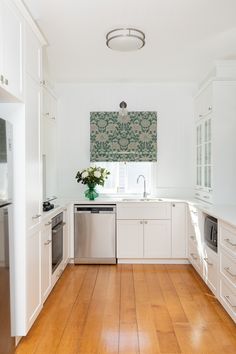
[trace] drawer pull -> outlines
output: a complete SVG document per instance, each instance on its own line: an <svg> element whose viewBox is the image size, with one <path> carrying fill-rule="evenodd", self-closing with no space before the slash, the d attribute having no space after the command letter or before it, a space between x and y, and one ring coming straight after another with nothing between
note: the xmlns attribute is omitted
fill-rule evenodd
<svg viewBox="0 0 236 354"><path fill-rule="evenodd" d="M45 246L50 244L52 241L53 240L47 240L44 244Z"/></svg>
<svg viewBox="0 0 236 354"><path fill-rule="evenodd" d="M143 224L143 221L140 221L140 224Z"/></svg>
<svg viewBox="0 0 236 354"><path fill-rule="evenodd" d="M234 247L236 247L236 244L231 242L230 239L226 238L228 239L224 239L224 241L228 243L230 245Z"/></svg>
<svg viewBox="0 0 236 354"><path fill-rule="evenodd" d="M208 196L203 196L204 199L210 199L210 197Z"/></svg>
<svg viewBox="0 0 236 354"><path fill-rule="evenodd" d="M144 221L144 224L148 224L148 222L146 221Z"/></svg>
<svg viewBox="0 0 236 354"><path fill-rule="evenodd" d="M227 295L224 296L224 297L228 303L229 303L231 307L236 308L236 305L233 305L231 302L231 300L229 296Z"/></svg>
<svg viewBox="0 0 236 354"><path fill-rule="evenodd" d="M32 216L32 219L37 219L41 217L41 214L37 214L34 216Z"/></svg>
<svg viewBox="0 0 236 354"><path fill-rule="evenodd" d="M52 224L52 221L49 221L49 222L44 225L47 226L48 226Z"/></svg>
<svg viewBox="0 0 236 354"><path fill-rule="evenodd" d="M199 193L195 193L195 196L200 196L200 194Z"/></svg>
<svg viewBox="0 0 236 354"><path fill-rule="evenodd" d="M236 278L236 274L234 274L231 272L229 267L225 267L224 270L232 277Z"/></svg>
<svg viewBox="0 0 236 354"><path fill-rule="evenodd" d="M194 253L190 253L190 254L194 260L197 260L198 258Z"/></svg>
<svg viewBox="0 0 236 354"><path fill-rule="evenodd" d="M204 260L209 266L213 266L213 263L209 262L208 258L204 258Z"/></svg>

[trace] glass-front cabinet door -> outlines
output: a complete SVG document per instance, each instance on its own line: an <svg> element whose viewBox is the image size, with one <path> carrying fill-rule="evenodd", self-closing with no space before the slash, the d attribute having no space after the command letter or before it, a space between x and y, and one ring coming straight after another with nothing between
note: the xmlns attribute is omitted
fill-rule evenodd
<svg viewBox="0 0 236 354"><path fill-rule="evenodd" d="M202 161L203 155L203 138L202 134L203 128L202 130L202 125L201 123L197 125L196 130L196 185L197 189L201 189L203 186L202 180L203 168L202 170L203 165Z"/></svg>

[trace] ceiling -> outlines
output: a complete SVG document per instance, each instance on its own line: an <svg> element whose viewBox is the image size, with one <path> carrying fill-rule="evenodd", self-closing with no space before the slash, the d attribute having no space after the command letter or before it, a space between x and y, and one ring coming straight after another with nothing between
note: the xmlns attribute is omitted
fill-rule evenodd
<svg viewBox="0 0 236 354"><path fill-rule="evenodd" d="M48 58L51 74L55 81L60 82L146 82L169 81L200 81L211 70L215 60L220 59L236 59L236 0L231 0L23 0L49 42L48 50ZM105 36L108 31L117 27L135 27L145 32L146 38L146 44L144 48L135 52L118 52L108 49L105 44Z"/></svg>

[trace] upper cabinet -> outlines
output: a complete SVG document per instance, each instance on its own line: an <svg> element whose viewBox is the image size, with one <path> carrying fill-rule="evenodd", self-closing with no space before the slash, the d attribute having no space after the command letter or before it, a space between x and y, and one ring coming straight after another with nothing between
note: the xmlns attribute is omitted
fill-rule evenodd
<svg viewBox="0 0 236 354"><path fill-rule="evenodd" d="M31 29L27 26L25 31L26 41L27 44L25 50L26 57L25 61L26 61L25 69L27 74L34 80L39 84L41 84L42 80L42 46L40 42Z"/></svg>
<svg viewBox="0 0 236 354"><path fill-rule="evenodd" d="M23 96L23 66L22 49L23 45L22 41L23 35L23 20L11 1L4 0L0 0L0 101L11 100L22 100Z"/></svg>
<svg viewBox="0 0 236 354"><path fill-rule="evenodd" d="M215 70L215 76L208 80L200 90L195 99L195 120L196 124L195 137L195 169L196 173L195 188L195 197L209 203L230 204L235 203L236 197L236 188L234 176L236 175L236 164L235 160L236 142L235 138L236 124L235 115L236 117L236 107L235 103L236 91L236 61L226 61L217 63Z"/></svg>

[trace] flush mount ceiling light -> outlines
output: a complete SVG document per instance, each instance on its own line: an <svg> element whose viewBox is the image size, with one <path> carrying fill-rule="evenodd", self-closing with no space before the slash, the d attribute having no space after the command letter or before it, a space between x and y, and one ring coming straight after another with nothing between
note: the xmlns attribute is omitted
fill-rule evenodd
<svg viewBox="0 0 236 354"><path fill-rule="evenodd" d="M119 28L111 31L107 33L106 38L106 43L107 47L113 50L122 51L134 51L142 48L145 44L145 34L141 31L137 29L131 28Z"/></svg>

